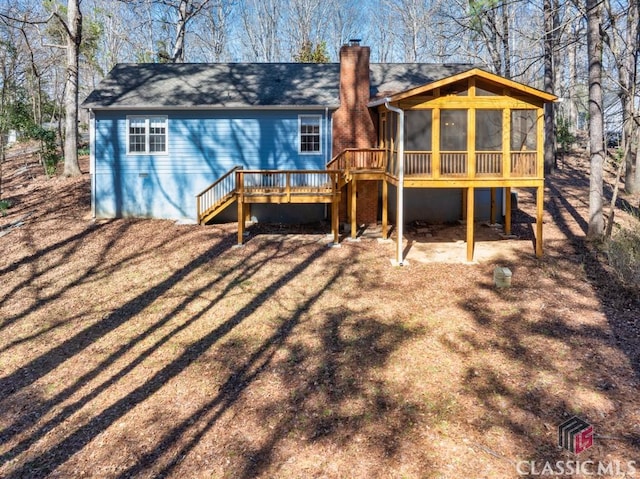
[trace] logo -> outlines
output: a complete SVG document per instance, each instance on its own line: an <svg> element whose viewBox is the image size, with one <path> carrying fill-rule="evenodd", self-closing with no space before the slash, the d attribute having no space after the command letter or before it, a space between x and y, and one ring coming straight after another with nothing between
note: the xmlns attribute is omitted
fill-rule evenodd
<svg viewBox="0 0 640 479"><path fill-rule="evenodd" d="M593 426L576 416L574 416L561 424L558 428L558 440L561 447L575 454L578 454L589 448L593 445L593 437L594 431Z"/></svg>

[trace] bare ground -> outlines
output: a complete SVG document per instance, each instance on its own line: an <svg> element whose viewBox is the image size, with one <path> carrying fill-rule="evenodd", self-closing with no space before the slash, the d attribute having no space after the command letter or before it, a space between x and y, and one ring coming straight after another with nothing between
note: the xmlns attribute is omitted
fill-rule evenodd
<svg viewBox="0 0 640 479"><path fill-rule="evenodd" d="M570 157L548 181L545 217L545 258L534 258L531 231L533 205L530 193L522 191L513 230L523 239L491 243L492 253L472 265L414 260L405 268L391 268L394 246L371 239L327 249L327 238L317 234L267 234L255 226L244 248L235 249L235 226L178 226L169 221L135 220L90 221L88 177L44 179L32 158L15 157L3 164L3 197L15 204L0 221L0 471L0 478L72 477L123 478L129 477L216 478L282 477L516 478L518 461L621 461L640 461L640 414L637 397L640 374L640 302L638 291L621 286L598 251L583 242L588 192L585 159ZM557 425L575 414L595 425L595 445L577 457L557 446ZM510 266L514 275L511 289L495 289L491 279L495 265ZM622 198L636 205L638 198Z"/></svg>

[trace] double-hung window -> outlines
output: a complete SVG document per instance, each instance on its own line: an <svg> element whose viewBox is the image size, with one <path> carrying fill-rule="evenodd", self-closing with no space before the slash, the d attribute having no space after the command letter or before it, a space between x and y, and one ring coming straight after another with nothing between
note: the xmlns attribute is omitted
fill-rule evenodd
<svg viewBox="0 0 640 479"><path fill-rule="evenodd" d="M131 154L167 154L167 125L168 121L166 116L150 116L146 117L140 116L131 116L127 118L127 124L128 146L127 151Z"/></svg>
<svg viewBox="0 0 640 479"><path fill-rule="evenodd" d="M299 152L303 154L314 154L321 153L321 115L299 115Z"/></svg>

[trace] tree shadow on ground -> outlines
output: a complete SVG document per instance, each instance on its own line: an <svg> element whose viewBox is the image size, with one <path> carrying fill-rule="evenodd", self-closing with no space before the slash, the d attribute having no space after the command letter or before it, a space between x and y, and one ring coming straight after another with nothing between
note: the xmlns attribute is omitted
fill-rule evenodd
<svg viewBox="0 0 640 479"><path fill-rule="evenodd" d="M597 445L581 455L580 460L603 461L615 459L633 460L640 446L640 435L630 427L635 413L630 403L640 377L639 322L640 302L637 291L624 286L605 264L596 247L585 242L587 222L572 202L581 200L577 190L584 192L585 179L568 176L563 172L550 178L546 209L566 240L548 244L543 259L523 258L519 261L496 261L512 268L516 282L519 275L528 275L522 281L531 286L496 289L490 280L473 285L478 297L462 301L461 306L473 316L477 330L458 333L455 341L446 341L445 345L455 355L467 357L470 363L465 378L466 392L489 413L474 421L474 426L487 432L501 430L517 440L518 460L550 462L576 460L576 456L558 447L557 426L573 415L582 416L595 425ZM516 458L489 451L516 467ZM603 312L609 324L596 321ZM530 289L543 296L531 296ZM588 298L596 298L594 304L589 303ZM625 366L624 357L632 369Z"/></svg>

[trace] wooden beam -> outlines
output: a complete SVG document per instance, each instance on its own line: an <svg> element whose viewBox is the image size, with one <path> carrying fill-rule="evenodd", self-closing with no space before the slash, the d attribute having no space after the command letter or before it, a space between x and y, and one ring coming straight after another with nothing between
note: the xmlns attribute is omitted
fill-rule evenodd
<svg viewBox="0 0 640 479"><path fill-rule="evenodd" d="M357 209L357 181L354 177L351 182L351 204L350 202L351 212L350 214L351 218L351 238L355 239L357 235L357 223L356 219Z"/></svg>
<svg viewBox="0 0 640 479"><path fill-rule="evenodd" d="M507 187L505 190L505 220L504 231L506 235L511 235L511 210L512 206L511 197L511 187Z"/></svg>
<svg viewBox="0 0 640 479"><path fill-rule="evenodd" d="M333 239L333 243L337 245L339 242L339 212L340 196L337 190L332 203L331 219Z"/></svg>
<svg viewBox="0 0 640 479"><path fill-rule="evenodd" d="M466 225L467 257L467 261L473 261L474 249L474 203L475 191L473 187L469 187L467 190L467 221Z"/></svg>
<svg viewBox="0 0 640 479"><path fill-rule="evenodd" d="M383 180L382 185L382 238L386 240L388 237L388 182L385 180Z"/></svg>
<svg viewBox="0 0 640 479"><path fill-rule="evenodd" d="M435 107L432 111L432 178L437 179L440 177L440 169L441 171L440 162L440 109Z"/></svg>
<svg viewBox="0 0 640 479"><path fill-rule="evenodd" d="M424 98L424 102L416 103L413 102L409 104L402 102L398 104L406 110L418 110L434 108L447 108L462 109L471 108L494 109L529 109L542 107L543 101L527 101L511 97L497 97L485 96L471 98L467 96L450 96L437 97L430 99Z"/></svg>
<svg viewBox="0 0 640 479"><path fill-rule="evenodd" d="M536 202L537 206L536 229L536 255L539 259L543 254L543 224L544 202L544 186L539 186L537 189L537 195Z"/></svg>
<svg viewBox="0 0 640 479"><path fill-rule="evenodd" d="M237 198L238 208L237 214L238 228L237 245L243 245L245 224L244 207L244 171L236 171L236 188L238 192Z"/></svg>
<svg viewBox="0 0 640 479"><path fill-rule="evenodd" d="M405 178L404 186L411 188L465 188L472 185L474 188L507 187L515 187L522 188L529 187L533 188L538 186L542 180L541 178L519 178L503 179L487 177L483 177L472 179L465 179L464 177L454 178L441 178L437 180L430 178L425 178L409 176ZM388 177L388 181L395 185L396 183L392 177Z"/></svg>
<svg viewBox="0 0 640 479"><path fill-rule="evenodd" d="M242 246L244 237L245 223L244 204L243 197L239 195L238 200L238 227L237 244Z"/></svg>
<svg viewBox="0 0 640 479"><path fill-rule="evenodd" d="M476 135L476 110L473 108L469 108L467 112L467 178L474 178L476 169L475 145Z"/></svg>
<svg viewBox="0 0 640 479"><path fill-rule="evenodd" d="M503 109L502 122L502 151L503 155L502 174L502 178L509 178L511 175L511 154L510 150L511 146L511 110L508 108Z"/></svg>

